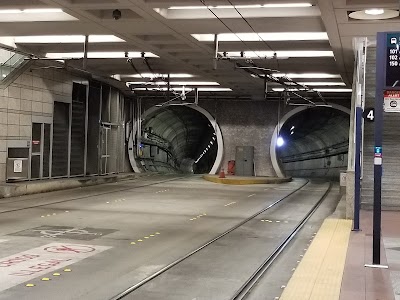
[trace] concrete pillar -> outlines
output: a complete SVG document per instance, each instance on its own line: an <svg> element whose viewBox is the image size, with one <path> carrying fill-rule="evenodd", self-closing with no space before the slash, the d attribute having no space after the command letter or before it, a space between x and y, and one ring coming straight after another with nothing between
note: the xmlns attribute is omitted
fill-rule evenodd
<svg viewBox="0 0 400 300"><path fill-rule="evenodd" d="M348 171L346 177L347 186L346 187L346 218L349 219L353 219L354 213L354 187L355 175L354 171Z"/></svg>

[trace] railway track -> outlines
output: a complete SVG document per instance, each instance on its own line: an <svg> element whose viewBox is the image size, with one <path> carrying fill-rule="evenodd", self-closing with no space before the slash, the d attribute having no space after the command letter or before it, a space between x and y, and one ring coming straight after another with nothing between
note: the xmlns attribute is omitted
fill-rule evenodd
<svg viewBox="0 0 400 300"><path fill-rule="evenodd" d="M252 289L260 279L268 270L275 260L286 248L301 229L307 222L325 199L331 189L332 184L330 182L328 187L322 191L323 195L319 199L302 219L276 248L265 256L265 260L263 262L240 288L233 292L231 297L225 299L237 300L242 299L246 299ZM222 238L227 236L235 230L241 227L261 214L266 212L302 190L310 183L307 180L303 185L294 190L287 195L277 200L246 219L237 224L199 247L172 262L156 272L111 298L110 300L117 300L126 298L135 299L127 296L132 294L135 291L149 283L168 271L177 266L199 252L213 244Z"/></svg>

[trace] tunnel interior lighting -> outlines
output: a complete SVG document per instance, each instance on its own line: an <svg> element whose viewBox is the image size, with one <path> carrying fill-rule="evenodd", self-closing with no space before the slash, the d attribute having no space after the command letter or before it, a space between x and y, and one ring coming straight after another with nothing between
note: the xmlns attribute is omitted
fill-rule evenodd
<svg viewBox="0 0 400 300"><path fill-rule="evenodd" d="M202 6L171 6L167 9L172 10L196 10L219 9L231 9L235 8L240 9L246 9L273 8L297 8L312 7L312 3L270 3L266 4L261 4L239 5L233 5L235 6L230 5Z"/></svg>
<svg viewBox="0 0 400 300"><path fill-rule="evenodd" d="M109 58L126 58L126 56L125 52L88 52L87 57L90 58L100 58L104 59ZM75 58L79 59L84 57L84 53L82 52L69 52L65 53L47 53L46 56L47 58L62 59ZM128 52L128 57L133 58L141 58L142 56L142 52ZM158 57L158 56L150 52L145 52L144 55L146 57Z"/></svg>
<svg viewBox="0 0 400 300"><path fill-rule="evenodd" d="M39 44L44 43L48 44L55 43L85 43L85 35L41 35L39 36L23 36L7 37L14 39L14 43L19 44ZM97 43L118 42L125 42L124 40L114 35L89 35L88 39L89 43ZM0 37L1 39L6 37Z"/></svg>
<svg viewBox="0 0 400 300"><path fill-rule="evenodd" d="M363 12L365 12L365 14L372 15L380 15L384 14L385 10L383 9L378 8L374 8L372 9L367 9Z"/></svg>
<svg viewBox="0 0 400 300"><path fill-rule="evenodd" d="M276 54L276 57L281 58L286 58L295 57L299 58L314 57L334 57L333 51L309 51L311 50L298 51L294 51L275 51L277 52L269 51L244 51L242 55L246 58L273 58ZM241 57L242 53L237 51L231 52L219 52L219 55L223 56L226 54L227 57Z"/></svg>
<svg viewBox="0 0 400 300"><path fill-rule="evenodd" d="M292 126L290 130L293 131L295 128L295 126Z"/></svg>
<svg viewBox="0 0 400 300"><path fill-rule="evenodd" d="M291 131L290 135L293 135L294 133L294 131Z"/></svg>
<svg viewBox="0 0 400 300"><path fill-rule="evenodd" d="M238 42L242 41L249 42L255 41L254 42L262 40L265 41L296 41L319 40L328 40L328 36L326 32L273 32L269 33L222 33L218 34L218 42ZM192 34L193 37L199 41L204 42L214 42L215 34Z"/></svg>
<svg viewBox="0 0 400 300"><path fill-rule="evenodd" d="M278 147L282 147L285 143L284 139L280 136L277 138L276 146L277 144Z"/></svg>

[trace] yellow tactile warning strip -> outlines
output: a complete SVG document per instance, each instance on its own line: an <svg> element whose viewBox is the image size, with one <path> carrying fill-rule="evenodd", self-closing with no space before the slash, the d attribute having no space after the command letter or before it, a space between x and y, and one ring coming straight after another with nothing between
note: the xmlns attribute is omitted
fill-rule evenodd
<svg viewBox="0 0 400 300"><path fill-rule="evenodd" d="M267 177L246 177L232 176L228 176L225 178L221 178L220 179L218 175L205 175L204 174L203 179L216 183L224 184L237 185L263 184L269 184L290 182L293 178L289 178Z"/></svg>
<svg viewBox="0 0 400 300"><path fill-rule="evenodd" d="M293 275L279 300L338 300L340 296L340 291L351 228L352 224L351 220L335 219L327 219L324 222L313 241Z"/></svg>

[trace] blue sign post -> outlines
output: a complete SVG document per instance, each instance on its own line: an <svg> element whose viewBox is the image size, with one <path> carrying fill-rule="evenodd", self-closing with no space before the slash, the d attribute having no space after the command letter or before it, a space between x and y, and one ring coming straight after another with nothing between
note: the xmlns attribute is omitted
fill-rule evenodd
<svg viewBox="0 0 400 300"><path fill-rule="evenodd" d="M388 267L380 265L381 228L381 213L382 191L382 178L383 148L382 138L383 126L384 98L385 91L392 90L400 90L400 33L377 33L377 40L376 63L376 84L375 107L375 135L374 164L374 198L373 221L373 267Z"/></svg>

